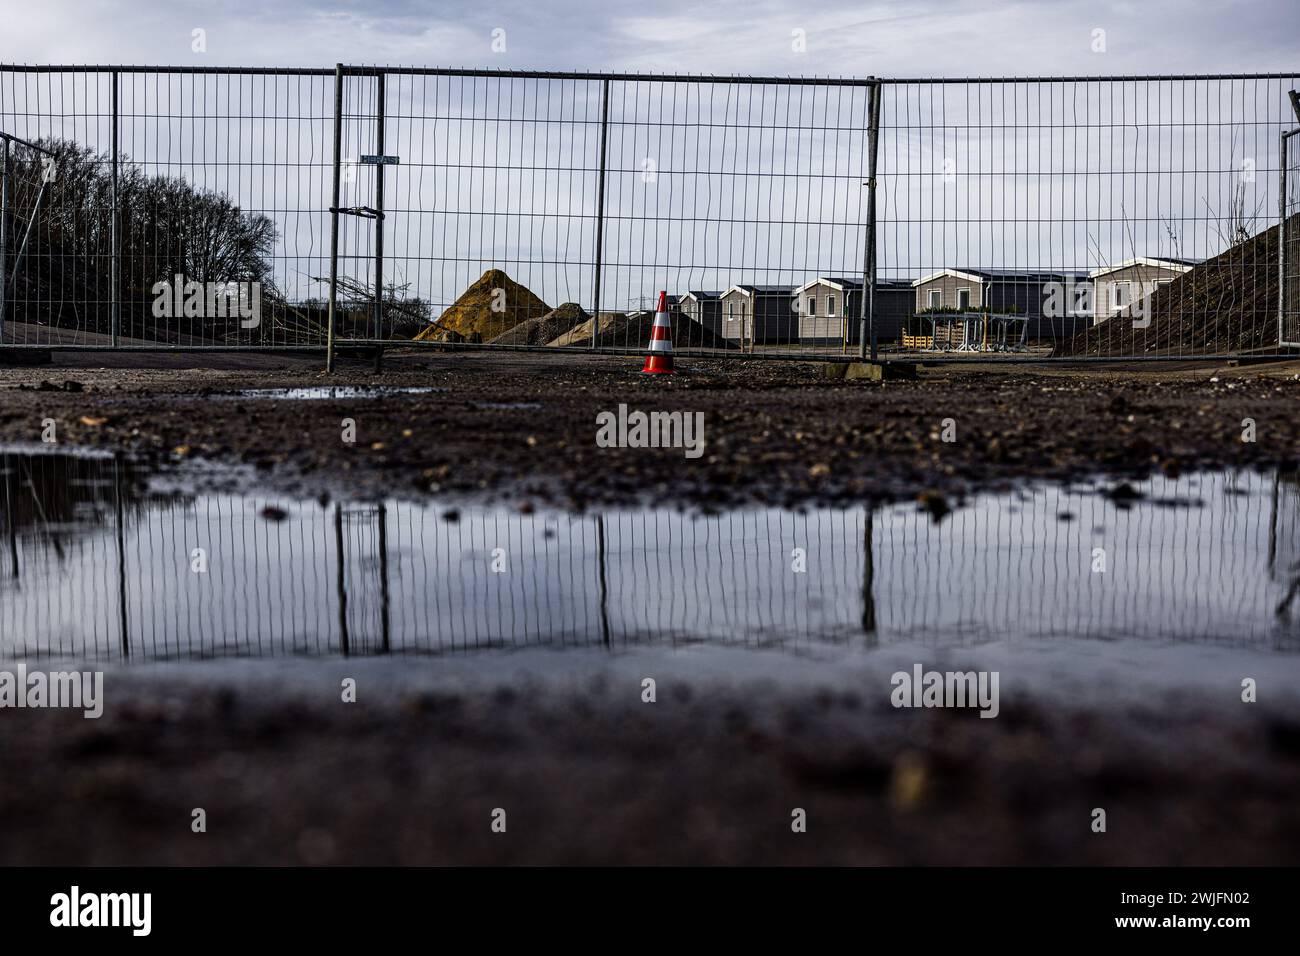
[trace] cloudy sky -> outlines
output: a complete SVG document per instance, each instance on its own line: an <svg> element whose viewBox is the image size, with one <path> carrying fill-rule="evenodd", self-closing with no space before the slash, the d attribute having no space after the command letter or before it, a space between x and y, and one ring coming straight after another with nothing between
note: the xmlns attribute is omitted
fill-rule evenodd
<svg viewBox="0 0 1300 956"><path fill-rule="evenodd" d="M992 3L975 0L888 0L866 3L829 0L654 0L650 3L607 0L371 0L365 3L297 0L1 0L0 58L7 62L250 65L328 65L337 61L412 65L826 75L958 76L1188 72L1291 71L1300 59L1300 5L1291 0L1238 0L1232 3L1180 0L1031 0ZM207 52L192 50L194 29L206 30ZM493 51L493 30L505 30L505 50ZM806 49L793 50L795 30L805 31ZM1097 52L1096 30L1105 30L1105 52Z"/></svg>
<svg viewBox="0 0 1300 956"><path fill-rule="evenodd" d="M1295 1L1027 0L999 3L928 0L744 0L623 2L619 0L370 0L366 4L301 0L0 0L0 60L8 63L330 67L334 64L889 78L1300 72L1300 5ZM1143 255L1211 256L1221 251L1236 190L1255 232L1276 216L1277 134L1292 122L1287 80L890 86L882 109L881 270L902 279L952 265L1076 271ZM860 89L641 83L613 84L601 304L623 306L658 289L724 288L733 283L800 284L812 276L857 274L862 261L865 100ZM406 77L388 85L389 151L402 153L402 165L387 170L389 275L444 306L488 267L503 266L552 303L592 299L599 83ZM318 294L327 225L332 79L166 77L137 73L123 76L123 150L152 174L182 177L274 219L282 243L276 254L282 288L294 295ZM107 143L105 76L0 74L0 122L21 136L73 139L103 150ZM374 149L373 80L356 78L347 85L343 205L373 205L377 173L355 159ZM343 272L365 281L373 237L366 221L345 223Z"/></svg>

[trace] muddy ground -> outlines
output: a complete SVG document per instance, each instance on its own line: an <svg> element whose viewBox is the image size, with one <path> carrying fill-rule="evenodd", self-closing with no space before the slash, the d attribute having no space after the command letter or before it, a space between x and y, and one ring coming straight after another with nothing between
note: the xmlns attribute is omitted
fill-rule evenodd
<svg viewBox="0 0 1300 956"><path fill-rule="evenodd" d="M640 654L593 667L581 661L564 681L511 678L499 659L310 662L286 673L259 662L108 673L105 716L95 721L64 711L5 711L6 772L0 779L0 808L11 825L0 842L1 864L905 864L1176 865L1293 864L1300 837L1293 796L1300 783L1300 726L1294 694L1252 707L1224 695L1182 694L1107 708L1004 691L1000 715L986 721L973 711L892 709L887 668L876 663L806 682L687 674L689 663ZM492 666L499 676L460 682L443 671ZM642 702L640 677L658 675L658 701ZM340 680L357 679L358 703L340 702ZM1094 807L1107 811L1106 833L1092 831ZM206 833L192 833L193 809L206 811ZM791 831L794 808L806 811L807 832ZM504 835L490 829L497 808L506 811Z"/></svg>
<svg viewBox="0 0 1300 956"><path fill-rule="evenodd" d="M0 840L0 864L397 863L1293 864L1300 845L1294 794L1300 781L1300 707L1293 691L1247 707L1234 698L1239 673L1226 673L1223 700L1174 693L1122 705L1111 698L1008 697L993 721L969 711L898 711L888 706L888 671L876 663L853 675L832 669L801 682L690 673L689 660L577 663L567 679L540 683L523 661L475 681L448 677L448 659L282 663L110 669L102 720L56 711L1 711L6 768L0 779L0 816L15 822ZM1081 372L1064 369L923 369L919 381L827 382L814 364L683 361L674 379L640 377L638 360L467 354L391 359L382 375L347 362L328 379L307 360L215 358L211 369L101 370L83 365L0 371L0 442L38 442L44 418L54 418L61 446L122 449L159 462L199 458L250 463L251 481L305 494L463 494L574 506L653 499L693 506L905 498L930 490L946 497L1023 478L1290 463L1300 452L1300 369L1288 365ZM618 406L704 412L708 448L696 462L673 450L597 449L595 415ZM438 387L437 393L379 400L276 401L225 397L234 390L328 384ZM641 674L671 664L654 706L640 701ZM340 704L339 680L357 676L361 702ZM1092 833L1090 811L1101 805L1110 814L1107 834ZM790 833L791 808L808 810L808 833ZM491 833L490 812L508 810L508 834ZM190 832L194 807L207 810L208 833ZM341 419L356 419L357 443L340 441ZM1255 419L1258 441L1242 442L1242 419ZM957 441L941 441L942 419L955 419ZM462 658L457 666L476 673L483 658Z"/></svg>
<svg viewBox="0 0 1300 956"><path fill-rule="evenodd" d="M239 356L216 360L232 368L125 370L67 367L0 371L0 442L39 442L44 420L53 418L61 445L123 449L154 461L204 458L247 463L260 471L259 482L301 494L471 495L581 508L593 503L673 502L695 505L842 503L904 498L935 491L948 495L1024 478L1065 479L1091 473L1141 474L1214 466L1289 464L1300 452L1300 366L1286 363L1230 368L1140 369L1136 371L944 366L922 369L916 381L828 381L813 363L680 360L678 376L642 376L635 358L466 353L388 359L379 375L366 363L342 363L333 377L320 373L316 359L257 359L253 370ZM676 449L598 448L596 415L624 403L632 409L704 413L706 451L693 461ZM283 402L229 397L240 390L326 384L432 387L436 392L390 398ZM343 419L356 421L355 444L343 441ZM1242 442L1245 418L1255 421L1256 442ZM951 418L955 441L944 442L944 420Z"/></svg>

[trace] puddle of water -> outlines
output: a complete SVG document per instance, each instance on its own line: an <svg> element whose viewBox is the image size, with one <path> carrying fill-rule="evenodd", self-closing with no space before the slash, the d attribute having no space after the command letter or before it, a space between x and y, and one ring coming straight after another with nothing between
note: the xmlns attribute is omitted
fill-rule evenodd
<svg viewBox="0 0 1300 956"><path fill-rule="evenodd" d="M668 510L618 510L586 515L402 502L330 504L254 495L162 493L122 459L51 454L0 454L0 656L130 660L440 652L529 647L650 648L712 645L809 651L901 644L964 645L1037 638L1122 652L1133 641L1275 651L1300 650L1290 612L1279 614L1300 572L1300 482L1295 474L1211 473L1136 483L1131 501L1088 486L1042 486L974 497L938 523L911 504L868 509L746 510L702 517Z"/></svg>
<svg viewBox="0 0 1300 956"><path fill-rule="evenodd" d="M215 395L211 397L233 399L269 399L303 401L338 399L373 399L443 392L447 389L432 387L363 386L316 386L309 387L250 389Z"/></svg>

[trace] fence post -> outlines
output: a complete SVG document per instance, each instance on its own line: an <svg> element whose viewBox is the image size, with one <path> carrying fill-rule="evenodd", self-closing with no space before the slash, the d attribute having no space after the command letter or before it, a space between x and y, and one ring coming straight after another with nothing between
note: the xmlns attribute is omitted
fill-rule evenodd
<svg viewBox="0 0 1300 956"><path fill-rule="evenodd" d="M7 234L10 150L8 137L0 137L0 343L2 345L6 314L8 282L7 257Z"/></svg>
<svg viewBox="0 0 1300 956"><path fill-rule="evenodd" d="M340 62L336 65L335 82L334 130L333 145L333 176L331 212L331 252L329 293L327 317L327 372L333 373L335 365L334 347L337 293L340 181L341 123L343 93L343 66Z"/></svg>
<svg viewBox="0 0 1300 956"><path fill-rule="evenodd" d="M1291 137L1291 133L1283 133L1278 151L1278 347L1287 341L1287 140Z"/></svg>
<svg viewBox="0 0 1300 956"><path fill-rule="evenodd" d="M860 310L859 358L866 358L868 334L870 338L870 359L875 362L878 356L875 316L876 262L876 226L877 160L881 83L876 79L871 87L870 109L868 133L868 182L866 238L865 239L863 289Z"/></svg>
<svg viewBox="0 0 1300 956"><path fill-rule="evenodd" d="M111 158L110 267L111 271L110 280L111 343L114 348L119 346L121 310L120 305L120 241L119 218L119 128L120 120L119 97L120 76L119 71L113 70L111 81L112 85L111 102L112 107Z"/></svg>
<svg viewBox="0 0 1300 956"><path fill-rule="evenodd" d="M1279 249L1278 258L1279 262L1278 337L1279 346L1287 342L1285 323L1286 298L1285 294L1286 280L1286 269L1287 169L1287 158L1289 133L1283 132L1280 137L1279 166L1279 232L1278 239Z"/></svg>
<svg viewBox="0 0 1300 956"><path fill-rule="evenodd" d="M874 561L874 542L873 538L874 508L869 505L865 512L864 545L864 571L862 587L862 604L861 627L872 645L878 643L877 630L877 610L874 595L875 572Z"/></svg>
<svg viewBox="0 0 1300 956"><path fill-rule="evenodd" d="M608 134L609 82L607 78L602 80L602 115L601 122L598 179L597 217L595 247L595 271L593 297L592 331L590 347L594 350L597 346L599 323L602 269L605 183L606 179L606 157Z"/></svg>
<svg viewBox="0 0 1300 956"><path fill-rule="evenodd" d="M14 581L18 580L20 575L19 552L17 542L17 524L13 509L10 475L18 476L14 461L9 455L0 457L0 480L3 484L5 500L5 519L8 530L9 548L11 564L11 576Z"/></svg>
<svg viewBox="0 0 1300 956"><path fill-rule="evenodd" d="M383 653L389 653L391 649L391 637L390 608L391 604L388 554L387 519L387 508L382 502L378 507L377 521L378 527L378 546L380 565L381 648Z"/></svg>
<svg viewBox="0 0 1300 956"><path fill-rule="evenodd" d="M385 95L386 75L382 70L377 73L377 145L376 152L381 159L376 168L376 207L377 215L375 221L375 300L373 311L374 337L380 339L382 326L383 266L384 232L384 209L385 167L382 160L385 150Z"/></svg>
<svg viewBox="0 0 1300 956"><path fill-rule="evenodd" d="M340 649L343 656L350 656L350 639L348 621L348 598L346 586L345 554L346 550L343 523L343 514L341 504L336 503L334 516L335 542L337 557L337 571L336 580L340 633Z"/></svg>
<svg viewBox="0 0 1300 956"><path fill-rule="evenodd" d="M130 658L130 645L128 623L128 592L126 580L126 555L124 537L125 510L123 505L122 470L122 453L114 454L114 495L116 546L118 567L118 605L121 648L123 659Z"/></svg>

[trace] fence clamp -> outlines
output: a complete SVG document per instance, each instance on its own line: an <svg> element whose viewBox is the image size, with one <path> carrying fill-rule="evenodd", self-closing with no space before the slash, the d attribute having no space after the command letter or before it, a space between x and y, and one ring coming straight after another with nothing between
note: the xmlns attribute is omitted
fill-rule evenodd
<svg viewBox="0 0 1300 956"><path fill-rule="evenodd" d="M359 216L357 217L372 219L385 219L384 213L367 206L358 206L356 207L330 207L328 212Z"/></svg>

